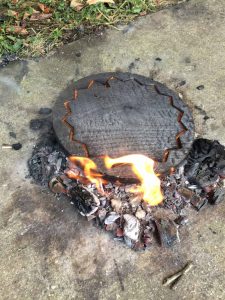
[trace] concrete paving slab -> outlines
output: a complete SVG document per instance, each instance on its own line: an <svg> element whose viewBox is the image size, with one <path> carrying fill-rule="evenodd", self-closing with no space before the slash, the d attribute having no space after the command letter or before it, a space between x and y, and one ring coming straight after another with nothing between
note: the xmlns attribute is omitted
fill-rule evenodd
<svg viewBox="0 0 225 300"><path fill-rule="evenodd" d="M60 200L40 189L25 178L28 172L26 162L39 135L28 128L30 120L37 117L40 107L52 107L56 98L67 85L69 81L94 73L109 71L129 71L150 77L163 83L180 93L193 110L197 133L208 138L217 139L225 145L225 101L225 62L224 58L225 38L225 8L223 0L192 0L184 4L141 18L131 25L121 27L117 30L108 30L100 36L90 36L63 47L55 53L38 61L28 61L13 63L0 70L0 90L1 98L0 121L0 140L4 143L22 142L23 148L19 151L1 150L1 157L0 244L0 299L130 299L225 299L225 285L224 280L225 258L224 250L225 244L225 224L224 220L225 204L206 209L200 213L192 212L190 223L182 233L180 243L172 249L155 248L145 253L136 253L113 241L107 234L96 228L80 216L71 207L70 203ZM193 260L196 268L182 280L174 292L162 286L163 277L172 273L184 265L189 260ZM15 131L16 139L8 134Z"/></svg>

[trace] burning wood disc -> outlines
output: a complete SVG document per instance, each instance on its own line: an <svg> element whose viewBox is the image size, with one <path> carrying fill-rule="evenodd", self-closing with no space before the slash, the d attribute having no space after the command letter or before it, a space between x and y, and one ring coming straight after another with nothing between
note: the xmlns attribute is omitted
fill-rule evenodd
<svg viewBox="0 0 225 300"><path fill-rule="evenodd" d="M56 102L53 113L53 124L55 132L60 142L69 153L78 156L90 157L99 164L102 172L106 171L103 165L101 157L107 155L114 158L130 154L143 154L155 160L159 170L164 171L179 164L187 155L193 142L194 134L194 126L192 116L190 110L183 102L178 95L160 83L139 75L124 73L105 73L89 76L69 85L61 94ZM107 174L123 177L131 177L131 171L122 167L107 170Z"/></svg>

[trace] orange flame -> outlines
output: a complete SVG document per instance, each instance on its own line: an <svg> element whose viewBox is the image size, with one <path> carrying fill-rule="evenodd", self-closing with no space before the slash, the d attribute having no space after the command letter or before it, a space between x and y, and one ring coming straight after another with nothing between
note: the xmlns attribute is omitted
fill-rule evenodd
<svg viewBox="0 0 225 300"><path fill-rule="evenodd" d="M160 186L160 180L154 172L154 161L146 156L137 154L131 154L133 155L128 155L113 159L109 157L105 157L104 161L107 168L111 168L115 165L120 164L127 164L131 165L132 170L139 179L141 183L137 190L138 192L143 194L143 200L147 202L152 206L157 205L163 201L163 197Z"/></svg>
<svg viewBox="0 0 225 300"><path fill-rule="evenodd" d="M79 164L84 173L85 177L81 176L79 172L76 172L76 173L72 170L70 170L66 172L67 176L72 179L77 179L84 183L85 179L85 178L90 182L94 184L96 184L97 189L100 190L103 183L107 183L106 182L102 177L102 174L97 172L97 168L96 164L90 159L85 157L69 156L69 161L76 165Z"/></svg>
<svg viewBox="0 0 225 300"><path fill-rule="evenodd" d="M111 158L105 155L104 160L105 166L109 169L117 165L131 165L131 169L138 178L141 184L134 190L131 192L137 192L143 194L143 200L147 202L152 206L157 205L162 202L163 198L160 186L160 180L157 176L154 171L154 161L146 156L137 154L131 154L133 155L128 155L117 158ZM87 183L87 179L90 182L95 184L99 191L102 191L102 184L107 183L102 174L97 171L97 165L91 159L84 157L70 156L68 160L76 166L78 165L83 171L83 176L78 172L72 168L67 172L67 176L72 179L76 179L83 183Z"/></svg>

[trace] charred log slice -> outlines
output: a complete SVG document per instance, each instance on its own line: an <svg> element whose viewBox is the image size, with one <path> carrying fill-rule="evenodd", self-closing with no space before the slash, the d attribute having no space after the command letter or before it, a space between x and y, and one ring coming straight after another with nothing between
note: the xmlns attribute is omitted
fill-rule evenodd
<svg viewBox="0 0 225 300"><path fill-rule="evenodd" d="M192 115L189 109L183 102L178 95L160 83L145 77L128 73L102 73L104 74L93 75L82 79L69 85L67 89L63 91L57 100L53 112L53 124L56 135L63 146L69 153L78 156L85 156L94 159L100 167L100 171L107 174L127 178L131 177L132 172L129 168L119 167L109 171L105 169L101 157L105 155L109 155L113 158L130 154L143 154L150 157L158 162L158 169L163 171L180 163L187 155L193 142L194 130Z"/></svg>

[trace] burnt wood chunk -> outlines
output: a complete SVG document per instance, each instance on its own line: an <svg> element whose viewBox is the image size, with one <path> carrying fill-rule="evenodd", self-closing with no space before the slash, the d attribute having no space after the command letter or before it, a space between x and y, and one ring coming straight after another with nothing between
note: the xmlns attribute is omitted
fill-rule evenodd
<svg viewBox="0 0 225 300"><path fill-rule="evenodd" d="M198 210L202 209L208 202L207 198L204 196L198 196L194 191L184 187L183 187L178 190L179 194L185 198L185 199L189 200L193 207Z"/></svg>
<svg viewBox="0 0 225 300"><path fill-rule="evenodd" d="M188 156L184 171L186 176L188 177L189 181L195 181L199 185L204 188L209 186L214 185L218 182L220 177L225 177L225 147L217 141L213 141L201 138L194 141L192 148Z"/></svg>
<svg viewBox="0 0 225 300"><path fill-rule="evenodd" d="M162 220L155 220L158 235L161 245L165 247L171 247L176 242L177 238L177 229L176 224L172 221L168 220L164 220L160 219Z"/></svg>
<svg viewBox="0 0 225 300"><path fill-rule="evenodd" d="M84 78L72 84L65 90L61 94L57 100L53 112L53 126L56 134L60 142L69 153L79 156L87 156L95 160L100 166L100 171L111 175L128 178L133 175L130 169L120 167L106 171L98 156L107 155L113 157L117 157L134 153L146 155L159 162L158 167L162 171L167 170L172 166L179 164L187 155L191 147L194 136L194 128L192 115L189 109L183 102L178 95L160 83L139 75L127 73L102 73Z"/></svg>
<svg viewBox="0 0 225 300"><path fill-rule="evenodd" d="M195 209L199 211L200 210L208 203L208 201L205 197L201 197L196 195L192 195L194 196L192 197L190 203L191 201L192 207L193 205Z"/></svg>
<svg viewBox="0 0 225 300"><path fill-rule="evenodd" d="M216 189L213 193L211 198L210 196L209 203L212 204L217 204L221 202L225 199L225 188L223 187L220 187L216 188Z"/></svg>
<svg viewBox="0 0 225 300"><path fill-rule="evenodd" d="M99 201L95 195L86 188L85 188L82 186L77 185L77 186L71 189L69 193L70 197L71 197L71 201L82 215L87 216L89 216L93 214L97 210L99 203Z"/></svg>
<svg viewBox="0 0 225 300"><path fill-rule="evenodd" d="M190 200L195 196L195 192L185 187L182 187L178 189L179 194L185 198L185 199Z"/></svg>

